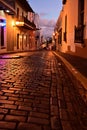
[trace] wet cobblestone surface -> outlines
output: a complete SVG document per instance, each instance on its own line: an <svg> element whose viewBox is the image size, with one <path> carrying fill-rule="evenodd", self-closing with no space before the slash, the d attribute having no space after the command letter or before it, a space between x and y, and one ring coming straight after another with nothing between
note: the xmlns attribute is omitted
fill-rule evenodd
<svg viewBox="0 0 87 130"><path fill-rule="evenodd" d="M15 54L9 57L11 58L1 58L0 61L0 130L54 130L87 130L87 104L84 103L81 97L76 88L73 84L65 69L64 65L60 59L55 57L51 51L42 51L38 52L31 52L17 54L21 56L14 58Z"/></svg>

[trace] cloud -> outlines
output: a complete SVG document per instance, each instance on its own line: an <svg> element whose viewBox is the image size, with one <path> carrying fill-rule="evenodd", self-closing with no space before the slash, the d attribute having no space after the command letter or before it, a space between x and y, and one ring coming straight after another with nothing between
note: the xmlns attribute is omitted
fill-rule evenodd
<svg viewBox="0 0 87 130"><path fill-rule="evenodd" d="M41 30L41 35L46 36L44 37L52 36L54 29L54 28L42 27Z"/></svg>
<svg viewBox="0 0 87 130"><path fill-rule="evenodd" d="M49 14L43 12L39 14L40 17L44 17L48 15Z"/></svg>
<svg viewBox="0 0 87 130"><path fill-rule="evenodd" d="M47 36L52 36L52 34L54 30L55 24L56 26L56 21L54 19L48 20L50 19L42 19L40 18L39 24L41 29L42 35Z"/></svg>
<svg viewBox="0 0 87 130"><path fill-rule="evenodd" d="M54 28L56 24L56 23L55 19L50 19L48 18L48 14L46 13L40 13L39 16L39 26L41 29L41 34L46 37L46 36L49 37L47 36L52 36L53 30L54 32Z"/></svg>
<svg viewBox="0 0 87 130"><path fill-rule="evenodd" d="M42 19L41 18L39 22L40 26L50 27L54 27L56 23L55 20Z"/></svg>

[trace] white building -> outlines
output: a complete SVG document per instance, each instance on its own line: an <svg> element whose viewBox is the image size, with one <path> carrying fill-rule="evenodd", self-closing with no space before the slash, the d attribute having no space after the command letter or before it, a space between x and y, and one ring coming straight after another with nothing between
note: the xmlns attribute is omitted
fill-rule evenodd
<svg viewBox="0 0 87 130"><path fill-rule="evenodd" d="M57 50L58 50L65 53L72 53L72 54L87 58L87 15L86 17L87 13L87 0L63 0L62 3L63 3L63 7L60 13L60 15L56 24L56 27L55 27L58 33L58 42L55 44L58 44Z"/></svg>

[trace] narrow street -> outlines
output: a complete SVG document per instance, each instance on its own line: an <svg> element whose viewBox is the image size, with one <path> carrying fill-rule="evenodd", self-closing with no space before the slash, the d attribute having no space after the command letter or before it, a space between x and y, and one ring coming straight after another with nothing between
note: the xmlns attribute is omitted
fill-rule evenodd
<svg viewBox="0 0 87 130"><path fill-rule="evenodd" d="M63 63L58 57L56 58L54 54L50 51L37 51L35 52L30 52L11 54L0 56L0 130L87 130L87 107L85 103L83 101L75 86L73 84L67 72Z"/></svg>

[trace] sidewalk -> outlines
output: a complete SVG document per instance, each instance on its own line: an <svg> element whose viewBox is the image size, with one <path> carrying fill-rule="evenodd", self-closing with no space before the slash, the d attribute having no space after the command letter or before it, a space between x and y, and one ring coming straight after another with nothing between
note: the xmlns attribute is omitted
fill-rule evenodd
<svg viewBox="0 0 87 130"><path fill-rule="evenodd" d="M81 74L87 78L87 68L86 70L87 66L87 59L83 58L82 58L78 56L67 54L60 52L55 52L57 53L61 56L65 58L70 64L78 70Z"/></svg>
<svg viewBox="0 0 87 130"><path fill-rule="evenodd" d="M87 68L86 70L87 66L87 59L76 56L69 54L64 53L56 51L57 52L52 52L61 59L65 65L67 71L71 77L72 80L74 84L77 88L83 99L87 104Z"/></svg>

